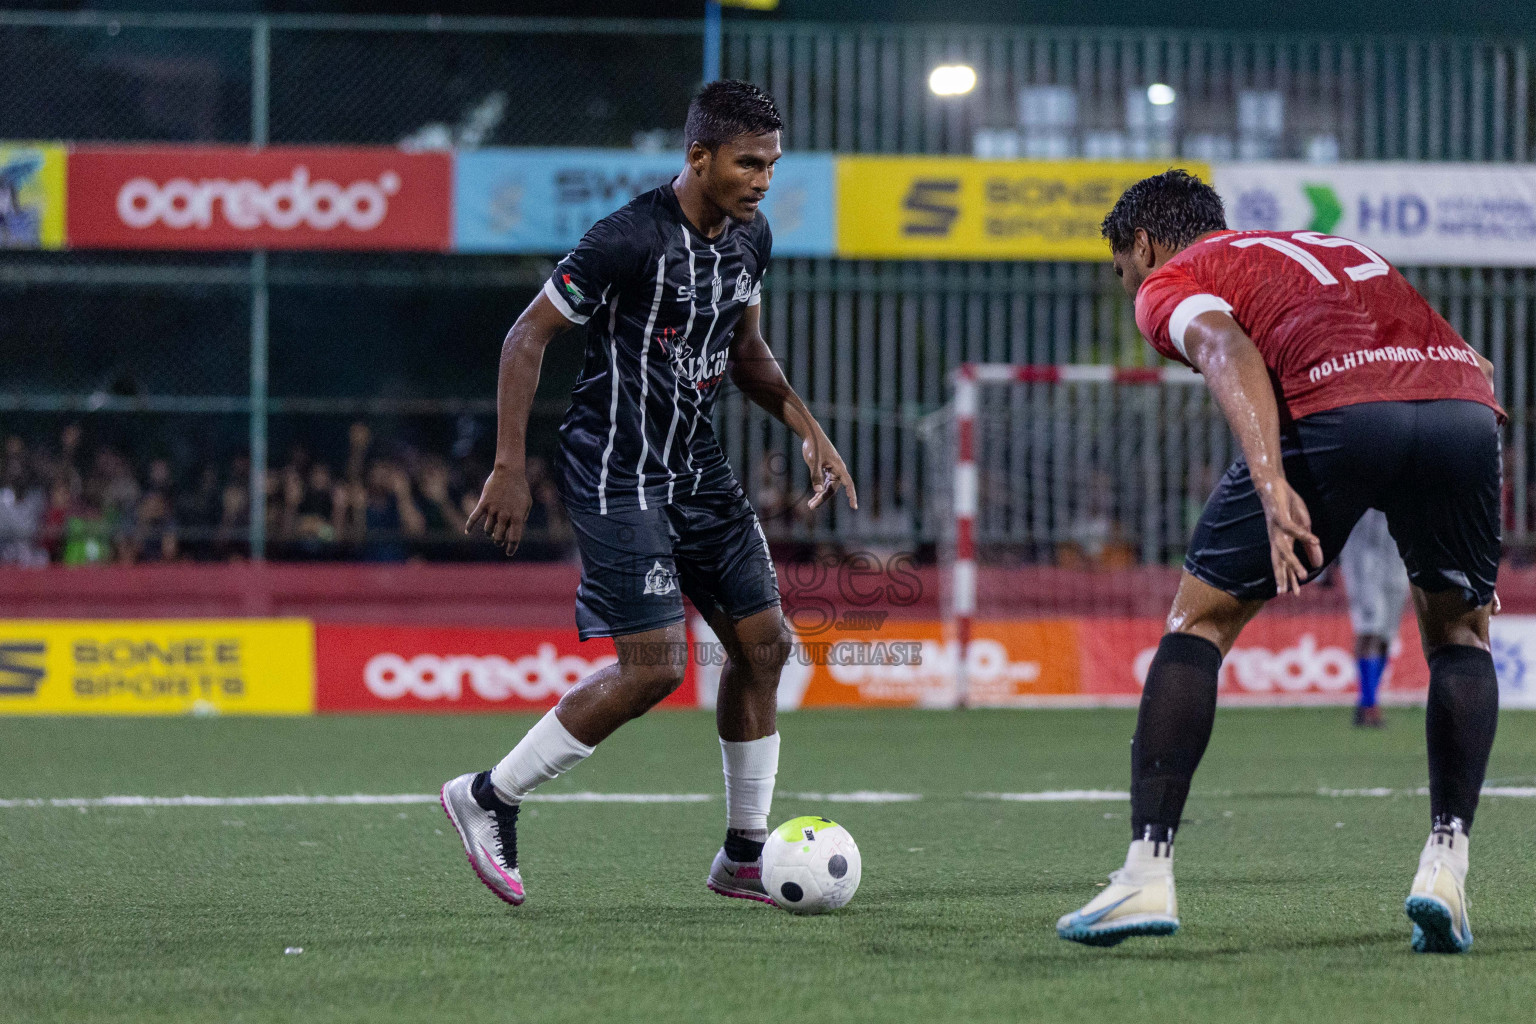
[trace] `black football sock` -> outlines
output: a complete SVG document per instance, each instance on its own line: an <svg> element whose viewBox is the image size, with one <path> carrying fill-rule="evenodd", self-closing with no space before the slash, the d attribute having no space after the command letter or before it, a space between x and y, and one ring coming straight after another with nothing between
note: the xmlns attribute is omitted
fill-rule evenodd
<svg viewBox="0 0 1536 1024"><path fill-rule="evenodd" d="M1426 722L1432 826L1451 831L1459 818L1461 832L1470 832L1497 727L1498 691L1493 659L1488 651L1465 645L1447 645L1438 649L1428 658L1430 681L1426 713Z"/></svg>
<svg viewBox="0 0 1536 1024"><path fill-rule="evenodd" d="M767 830L728 829L724 843L724 849L728 858L739 863L750 863L759 859L767 837Z"/></svg>
<svg viewBox="0 0 1536 1024"><path fill-rule="evenodd" d="M1218 647L1208 640L1191 634L1169 633L1163 637L1150 667L1142 695L1132 747L1131 810L1133 839L1172 843L1188 795L1191 780L1210 739L1214 721L1221 656Z"/></svg>

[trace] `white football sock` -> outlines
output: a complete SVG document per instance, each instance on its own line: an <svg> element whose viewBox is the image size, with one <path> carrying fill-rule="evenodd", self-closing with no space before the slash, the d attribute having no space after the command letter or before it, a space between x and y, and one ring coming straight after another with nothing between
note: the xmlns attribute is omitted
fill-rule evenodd
<svg viewBox="0 0 1536 1024"><path fill-rule="evenodd" d="M517 804L536 787L564 773L593 753L594 747L585 745L572 736L551 710L533 726L511 752L491 770L490 777L498 796L507 803Z"/></svg>
<svg viewBox="0 0 1536 1024"><path fill-rule="evenodd" d="M1130 845L1122 871L1138 880L1172 876L1173 843L1162 843L1146 840L1133 840Z"/></svg>
<svg viewBox="0 0 1536 1024"><path fill-rule="evenodd" d="M766 834L777 772L780 741L777 732L756 740L740 742L721 740L728 829Z"/></svg>

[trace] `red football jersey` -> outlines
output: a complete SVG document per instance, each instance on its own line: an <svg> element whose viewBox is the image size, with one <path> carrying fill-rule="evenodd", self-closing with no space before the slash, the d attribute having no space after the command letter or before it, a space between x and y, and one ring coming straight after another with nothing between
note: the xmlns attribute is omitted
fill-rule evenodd
<svg viewBox="0 0 1536 1024"><path fill-rule="evenodd" d="M1277 382L1283 420L1347 405L1378 401L1465 399L1482 403L1502 413L1470 347L1395 268L1370 249L1350 240L1314 232L1224 231L1203 238L1176 255L1143 282L1134 301L1138 328L1159 353L1187 364L1183 336L1193 317L1210 310L1227 311L1255 344Z"/></svg>

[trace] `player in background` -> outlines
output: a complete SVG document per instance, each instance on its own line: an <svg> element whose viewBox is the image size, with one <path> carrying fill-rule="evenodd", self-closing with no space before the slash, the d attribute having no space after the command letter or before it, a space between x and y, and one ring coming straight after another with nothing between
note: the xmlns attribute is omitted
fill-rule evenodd
<svg viewBox="0 0 1536 1024"><path fill-rule="evenodd" d="M1377 691L1388 667L1393 639L1397 636L1408 594L1408 576L1383 512L1369 508L1361 517L1339 556L1339 566L1346 586L1358 668L1359 690L1353 721L1356 727L1380 728L1385 724L1377 700Z"/></svg>
<svg viewBox="0 0 1536 1024"><path fill-rule="evenodd" d="M1430 672L1427 719L1431 830L1405 905L1416 951L1462 952L1472 944L1464 897L1469 838L1497 722L1497 687L1487 634L1500 554L1500 410L1491 386L1492 370L1385 260L1357 242L1312 232L1229 232L1216 190L1182 171L1171 170L1130 186L1103 222L1117 273L1134 301L1138 326L1155 349L1202 372L1242 451L1210 497L1191 539L1178 591L1145 682L1132 744L1131 787L1132 841L1123 867L1095 899L1057 922L1061 938L1107 946L1132 935L1169 934L1179 926L1172 868L1174 840L1193 775L1213 732L1220 664L1247 622L1277 593L1296 592L1336 557L1365 508L1383 509L1407 568Z"/></svg>
<svg viewBox="0 0 1536 1024"><path fill-rule="evenodd" d="M769 95L745 82L719 81L706 86L691 103L685 124L686 164L673 181L638 197L591 228L512 327L502 349L498 389L498 440L494 467L465 529L483 529L510 554L516 547L532 503L524 469L526 427L546 346L573 324L584 328L587 355L562 427L556 476L583 562L575 614L581 639L613 637L618 661L577 683L496 766L450 780L441 798L478 876L497 896L516 906L526 898L516 853L519 803L538 786L573 768L620 726L651 708L682 684L687 657L682 597L686 594L726 647L716 711L725 779L727 833L705 883L721 895L765 901L760 860L777 770L776 689L791 646L766 537L712 430L711 410L725 379L800 435L818 507L842 486L855 509L857 497L842 458L782 374L760 330L760 290L772 249L769 225L758 209L779 158L781 119Z"/></svg>

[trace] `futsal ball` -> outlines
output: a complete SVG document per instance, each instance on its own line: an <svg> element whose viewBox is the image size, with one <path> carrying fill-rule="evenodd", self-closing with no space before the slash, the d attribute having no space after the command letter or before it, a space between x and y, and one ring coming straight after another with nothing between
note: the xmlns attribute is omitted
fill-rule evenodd
<svg viewBox="0 0 1536 1024"><path fill-rule="evenodd" d="M861 876L861 854L851 834L843 827L824 817L804 816L785 822L769 835L762 852L762 879L767 892L778 906L795 914L819 914L843 907L851 900L859 885Z"/></svg>

